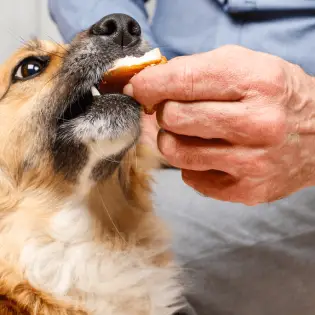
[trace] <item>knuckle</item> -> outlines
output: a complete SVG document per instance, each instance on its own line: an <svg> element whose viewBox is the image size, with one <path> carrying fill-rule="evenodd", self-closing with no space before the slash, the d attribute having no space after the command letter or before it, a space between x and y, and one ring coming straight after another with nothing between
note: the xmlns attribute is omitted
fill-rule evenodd
<svg viewBox="0 0 315 315"><path fill-rule="evenodd" d="M184 168L186 167L188 168L196 163L196 154L195 154L179 139L178 139L171 135L165 135L167 136L163 136L159 146L161 153L174 165L178 167Z"/></svg>
<svg viewBox="0 0 315 315"><path fill-rule="evenodd" d="M143 76L143 72L141 76L136 76L132 77L130 81L132 84L134 88L143 87L141 88L146 89L148 84L149 84L149 82L145 76Z"/></svg>
<svg viewBox="0 0 315 315"><path fill-rule="evenodd" d="M188 61L185 61L182 66L182 70L179 73L177 78L179 86L181 86L183 95L183 99L187 101L190 100L194 99L194 72L191 65Z"/></svg>
<svg viewBox="0 0 315 315"><path fill-rule="evenodd" d="M270 80L275 86L274 92L278 94L276 95L283 94L286 90L286 72L283 66L283 62L282 60L277 58L274 63L273 67L271 67Z"/></svg>
<svg viewBox="0 0 315 315"><path fill-rule="evenodd" d="M261 92L268 97L272 97L273 99L278 100L282 103L283 96L287 94L288 87L287 82L287 76L283 60L279 58L274 57L270 57L268 61L266 57L264 64L269 63L270 65L266 71L265 69L264 76L265 78L262 85L258 80L256 86L257 90Z"/></svg>
<svg viewBox="0 0 315 315"><path fill-rule="evenodd" d="M245 151L240 151L235 159L235 164L237 163L240 172L242 176L241 177L245 179L249 179L255 177L265 175L270 171L270 161L271 157L270 152L268 148L251 148Z"/></svg>
<svg viewBox="0 0 315 315"><path fill-rule="evenodd" d="M169 158L173 156L174 152L176 152L176 143L175 138L174 140L172 136L165 134L160 134L160 136L158 138L158 145L159 149L163 155Z"/></svg>
<svg viewBox="0 0 315 315"><path fill-rule="evenodd" d="M254 53L247 56L248 62L252 66L249 70L249 74L246 81L248 91L247 96L250 97L255 96L261 98L261 100L267 99L270 103L270 99L277 103L283 103L283 99L288 93L288 89L287 70L285 62L280 58L263 54Z"/></svg>
<svg viewBox="0 0 315 315"><path fill-rule="evenodd" d="M180 113L179 109L179 105L177 102L173 101L168 101L163 105L163 109L161 114L160 112L158 115L158 120L162 128L163 128L167 130L171 129L178 124L179 117Z"/></svg>
<svg viewBox="0 0 315 315"><path fill-rule="evenodd" d="M192 161L192 160L189 154L187 154L186 150L183 148L179 146L177 146L177 147L174 153L173 152L176 161L180 163L182 165L190 165Z"/></svg>
<svg viewBox="0 0 315 315"><path fill-rule="evenodd" d="M152 85L152 80L150 80L144 75L140 75L142 76L134 76L131 80L130 82L132 83L134 97L141 103L145 105L150 102L149 95L150 95L150 91L154 90L154 87Z"/></svg>
<svg viewBox="0 0 315 315"><path fill-rule="evenodd" d="M250 51L244 47L238 45L232 44L226 44L228 45L224 45L217 50L219 50L227 54L231 54L233 57L235 54L236 53L241 53L239 52Z"/></svg>
<svg viewBox="0 0 315 315"><path fill-rule="evenodd" d="M194 162L194 154L190 154L190 152L186 152L188 151L184 148L180 146L178 146L176 151L175 153L175 157L176 161L180 162L180 164L186 166L186 167L192 165Z"/></svg>
<svg viewBox="0 0 315 315"><path fill-rule="evenodd" d="M274 145L281 144L285 139L287 131L287 121L286 116L284 112L281 108L273 108L272 111L258 116L259 116L259 122L255 125L259 126L259 130L257 130L260 134L260 135L264 137L265 141L269 143Z"/></svg>
<svg viewBox="0 0 315 315"><path fill-rule="evenodd" d="M195 162L193 155L186 152L181 152L179 160L181 161L183 165L188 168L194 164Z"/></svg>
<svg viewBox="0 0 315 315"><path fill-rule="evenodd" d="M280 110L278 110L274 115L273 119L271 119L271 123L270 124L269 129L271 133L271 138L275 144L281 143L284 141L286 133L287 133L287 120L285 114Z"/></svg>
<svg viewBox="0 0 315 315"><path fill-rule="evenodd" d="M265 158L262 156L253 156L246 159L241 166L244 173L245 174L248 176L254 177L263 175L264 174L267 172L267 164Z"/></svg>
<svg viewBox="0 0 315 315"><path fill-rule="evenodd" d="M195 60L190 56L185 56L183 57L179 57L173 58L170 62L173 66L176 71L172 71L169 75L169 84L173 85L180 89L181 95L182 100L193 100L194 85L195 73L194 69Z"/></svg>
<svg viewBox="0 0 315 315"><path fill-rule="evenodd" d="M216 50L217 55L219 59L220 60L224 61L225 65L226 64L233 69L237 64L245 62L247 60L248 62L248 58L252 59L253 55L253 51L247 48L241 46L229 44L221 47Z"/></svg>
<svg viewBox="0 0 315 315"><path fill-rule="evenodd" d="M174 159L178 165L179 165L183 168L190 169L197 169L204 168L204 167L207 163L207 158L204 154L204 153L199 151L197 148L191 147L186 145L180 141L179 141L176 146L176 150L173 151L173 155Z"/></svg>

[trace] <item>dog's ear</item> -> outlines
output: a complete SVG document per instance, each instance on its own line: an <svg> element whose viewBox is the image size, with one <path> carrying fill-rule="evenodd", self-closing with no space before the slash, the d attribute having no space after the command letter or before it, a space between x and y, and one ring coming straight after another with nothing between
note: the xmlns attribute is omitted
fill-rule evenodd
<svg viewBox="0 0 315 315"><path fill-rule="evenodd" d="M0 295L0 314L3 315L30 315L30 313L21 307L14 301L10 300L7 296L3 295Z"/></svg>

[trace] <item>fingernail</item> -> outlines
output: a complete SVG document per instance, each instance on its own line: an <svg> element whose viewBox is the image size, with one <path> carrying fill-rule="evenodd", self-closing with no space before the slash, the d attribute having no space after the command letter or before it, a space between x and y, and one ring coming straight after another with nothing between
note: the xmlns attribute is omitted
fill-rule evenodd
<svg viewBox="0 0 315 315"><path fill-rule="evenodd" d="M133 87L131 83L129 83L124 87L123 92L123 93L129 96L133 97L134 95L133 91Z"/></svg>

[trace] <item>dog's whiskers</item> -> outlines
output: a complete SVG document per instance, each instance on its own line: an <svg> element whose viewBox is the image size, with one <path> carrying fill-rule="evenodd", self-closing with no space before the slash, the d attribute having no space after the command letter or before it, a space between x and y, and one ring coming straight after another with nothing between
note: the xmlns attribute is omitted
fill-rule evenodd
<svg viewBox="0 0 315 315"><path fill-rule="evenodd" d="M130 164L130 162L128 161L120 160L116 160L109 157L105 157L101 156L93 147L91 149L95 154L97 156L102 160L103 160L113 163L122 164L126 163L124 164ZM100 146L99 143L98 146Z"/></svg>
<svg viewBox="0 0 315 315"><path fill-rule="evenodd" d="M96 188L98 192L99 196L103 206L103 208L106 212L108 216L108 217L116 231L118 235L125 244L127 244L127 242L125 238L123 236L119 230L112 217L108 209L105 204L103 197L98 187L96 185Z"/></svg>
<svg viewBox="0 0 315 315"><path fill-rule="evenodd" d="M53 75L50 79L46 81L42 88L40 89L39 93L38 97L39 96L45 87L54 80L60 75L60 71L57 71L55 75Z"/></svg>
<svg viewBox="0 0 315 315"><path fill-rule="evenodd" d="M28 41L23 38L24 37L19 36L19 40L21 44L27 48L29 48L33 50L44 52L45 54L54 56L59 58L64 59L64 56L60 55L59 54L55 52L49 51L46 50L41 47L33 45L32 46L32 41Z"/></svg>
<svg viewBox="0 0 315 315"><path fill-rule="evenodd" d="M135 145L132 149L134 155L135 161L135 168L137 171L138 167L138 162L137 149Z"/></svg>
<svg viewBox="0 0 315 315"><path fill-rule="evenodd" d="M67 49L66 48L64 45L62 45L55 40L50 36L48 34L48 38L49 38L58 46L66 52L69 53L69 50Z"/></svg>

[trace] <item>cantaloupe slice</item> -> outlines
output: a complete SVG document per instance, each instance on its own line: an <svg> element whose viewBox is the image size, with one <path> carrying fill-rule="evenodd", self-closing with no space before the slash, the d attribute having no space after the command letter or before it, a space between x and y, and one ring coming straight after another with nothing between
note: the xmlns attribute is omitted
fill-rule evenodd
<svg viewBox="0 0 315 315"><path fill-rule="evenodd" d="M117 60L112 68L107 71L104 75L102 84L104 84L112 82L116 82L122 80L126 81L128 78L128 81L136 74L142 70L147 67L152 66L159 64L163 64L167 63L167 59L161 54L160 49L156 48L146 53L141 57L127 56L123 58Z"/></svg>
<svg viewBox="0 0 315 315"><path fill-rule="evenodd" d="M102 80L98 87L99 91L103 94L104 93L122 93L124 87L130 80L133 76L148 67L167 63L167 59L161 54L160 49L156 48L146 53L142 57L127 56L123 58L117 60L112 68L105 72ZM156 109L144 108L144 111L148 114L153 114Z"/></svg>

